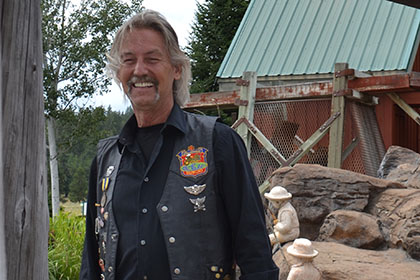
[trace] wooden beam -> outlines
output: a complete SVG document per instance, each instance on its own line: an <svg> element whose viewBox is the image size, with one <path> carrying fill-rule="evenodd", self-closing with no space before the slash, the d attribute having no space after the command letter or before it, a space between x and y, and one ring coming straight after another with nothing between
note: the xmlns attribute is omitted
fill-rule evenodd
<svg viewBox="0 0 420 280"><path fill-rule="evenodd" d="M341 113L338 117L333 123L330 128L329 141L328 163L328 167L333 168L340 168L342 161L342 152L344 132L345 106L345 96L337 94L333 94L332 98L331 109L331 116L337 113ZM338 93L341 92L345 92L347 88L348 77L335 74L334 77L333 84L334 92ZM335 63L335 73L339 73L344 70L349 68L347 63Z"/></svg>
<svg viewBox="0 0 420 280"><path fill-rule="evenodd" d="M217 106L229 106L233 107L235 103L235 100L239 99L240 95L240 91L227 91L225 92L215 92L203 93L191 94L190 101L183 107L187 109L192 108L209 108Z"/></svg>
<svg viewBox="0 0 420 280"><path fill-rule="evenodd" d="M265 136L253 123L248 121L246 118L243 117L239 119L232 125L232 129L236 129L241 126L245 126L263 146L270 154L279 164L281 166L285 166L286 160L283 156L276 148Z"/></svg>
<svg viewBox="0 0 420 280"><path fill-rule="evenodd" d="M410 73L410 87L415 88L420 88L420 72L414 72Z"/></svg>
<svg viewBox="0 0 420 280"><path fill-rule="evenodd" d="M334 122L340 115L340 112L337 112L329 118L320 128L311 135L287 161L285 164L287 166L292 166L295 164L312 149L312 147L316 145L325 135L330 127Z"/></svg>
<svg viewBox="0 0 420 280"><path fill-rule="evenodd" d="M348 81L348 88L356 90L363 93L384 93L394 91L407 91L412 90L410 87L410 74L402 74L400 75L378 76L367 77L365 78L359 78L353 79Z"/></svg>
<svg viewBox="0 0 420 280"><path fill-rule="evenodd" d="M257 76L256 72L244 72L242 80L240 80L241 89L240 90L240 99L236 101L239 106L238 113L238 119L244 118L251 123L253 122L254 111L256 86ZM251 148L251 135L247 127L243 126L239 126L237 129L239 136L241 136L247 148L248 156L249 156Z"/></svg>
<svg viewBox="0 0 420 280"><path fill-rule="evenodd" d="M420 88L420 73L414 72L407 74L403 74L380 76L360 77L359 72L355 71L355 78L348 81L348 88L355 90L361 93L367 93L375 95L391 92L409 92ZM307 83L294 85L267 87L257 88L255 98L257 102L264 101L307 98L330 97L333 91L333 82L323 82ZM227 91L223 92L215 92L195 94L191 94L191 98L189 103L184 108L188 109L199 108L213 108L218 106L236 108L235 101L239 99L240 95L240 91Z"/></svg>
<svg viewBox="0 0 420 280"><path fill-rule="evenodd" d="M332 82L316 82L314 83L305 83L296 85L280 86L257 88L255 97L256 101L265 101L285 99L297 99L301 98L324 97L332 95ZM215 92L191 94L190 100L184 107L185 109L198 108L209 108L217 106L225 106L231 107L236 106L234 102L240 98L240 91L225 91L223 92Z"/></svg>

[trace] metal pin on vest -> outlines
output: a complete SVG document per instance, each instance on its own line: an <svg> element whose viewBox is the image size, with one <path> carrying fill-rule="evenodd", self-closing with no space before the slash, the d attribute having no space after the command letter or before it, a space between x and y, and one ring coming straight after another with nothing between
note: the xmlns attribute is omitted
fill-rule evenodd
<svg viewBox="0 0 420 280"><path fill-rule="evenodd" d="M184 186L184 190L188 193L196 196L203 192L206 187L206 184L198 185L194 184L196 185L190 186Z"/></svg>
<svg viewBox="0 0 420 280"><path fill-rule="evenodd" d="M194 205L194 211L195 213L199 211L206 211L205 205L204 205L206 198L206 196L205 196L201 198L191 199L190 198L190 202Z"/></svg>

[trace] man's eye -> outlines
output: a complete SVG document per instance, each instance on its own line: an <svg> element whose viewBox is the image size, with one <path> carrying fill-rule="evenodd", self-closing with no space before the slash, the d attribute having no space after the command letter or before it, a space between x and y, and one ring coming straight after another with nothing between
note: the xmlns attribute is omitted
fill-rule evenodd
<svg viewBox="0 0 420 280"><path fill-rule="evenodd" d="M155 63L159 62L159 59L157 58L148 58L148 61L151 63Z"/></svg>
<svg viewBox="0 0 420 280"><path fill-rule="evenodd" d="M123 63L126 64L127 64L131 63L135 60L131 58L125 58L127 59L123 59Z"/></svg>

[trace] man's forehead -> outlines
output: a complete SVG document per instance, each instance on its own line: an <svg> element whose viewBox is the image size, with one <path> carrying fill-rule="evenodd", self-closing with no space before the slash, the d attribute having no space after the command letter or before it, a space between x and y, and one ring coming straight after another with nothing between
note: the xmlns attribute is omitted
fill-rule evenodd
<svg viewBox="0 0 420 280"><path fill-rule="evenodd" d="M156 55L160 56L163 55L162 51L158 49L152 49L142 52L142 54L147 55ZM136 53L136 51L134 50L125 50L123 48L120 52L120 55L121 57L135 55Z"/></svg>
<svg viewBox="0 0 420 280"><path fill-rule="evenodd" d="M156 34L161 37L162 35L158 32L150 28L132 28L134 29L127 30L122 37L119 49L120 56L132 55L140 52L146 55L164 55L167 51L164 45L163 46L158 42L154 41L150 42L150 37L146 35L144 38L147 38L144 43L139 36L139 33L135 34L133 33L144 31L150 31ZM164 43L163 37L161 42Z"/></svg>

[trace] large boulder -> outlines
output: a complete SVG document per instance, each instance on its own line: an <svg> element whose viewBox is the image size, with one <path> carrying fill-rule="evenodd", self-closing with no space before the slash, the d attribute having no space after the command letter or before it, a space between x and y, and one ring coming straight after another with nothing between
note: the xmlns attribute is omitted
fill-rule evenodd
<svg viewBox="0 0 420 280"><path fill-rule="evenodd" d="M385 239L379 227L377 218L369 214L356 211L346 210L336 210L329 214L321 227L317 241L329 241L336 242L357 248L372 249L376 249L382 246L386 247L385 243Z"/></svg>
<svg viewBox="0 0 420 280"><path fill-rule="evenodd" d="M323 280L370 280L374 279L389 280L397 280L420 279L420 262L415 261L407 257L405 251L398 249L389 249L385 251L377 251L353 248L345 245L333 242L312 242L313 247L320 253L314 260L314 264L322 274ZM294 258L288 254L286 248L293 243L290 242L274 255L273 259L280 269L280 280L286 280L290 269L290 266L297 262Z"/></svg>
<svg viewBox="0 0 420 280"><path fill-rule="evenodd" d="M372 214L378 217L383 225L384 230L388 232L389 243L391 247L400 248L400 247L404 248L411 257L420 261L420 190L410 188L408 189L388 189L378 195L367 210Z"/></svg>
<svg viewBox="0 0 420 280"><path fill-rule="evenodd" d="M416 153L409 149L397 146L390 146L381 163L380 167L378 171L378 177L389 180L399 182L409 187L416 188L420 189L420 154Z"/></svg>
<svg viewBox="0 0 420 280"><path fill-rule="evenodd" d="M280 185L284 187L293 195L291 203L297 211L300 224L301 237L304 237L314 241L317 238L319 230L326 216L333 211L338 210L353 210L361 212L365 209L371 199L375 197L381 192L388 188L404 188L404 186L398 183L361 174L341 169L323 167L319 165L305 164L297 164L293 167L284 167L276 170L273 174L270 180L271 186Z"/></svg>

